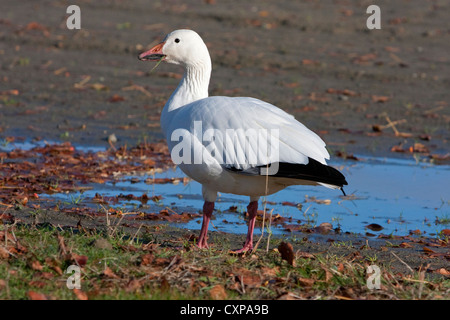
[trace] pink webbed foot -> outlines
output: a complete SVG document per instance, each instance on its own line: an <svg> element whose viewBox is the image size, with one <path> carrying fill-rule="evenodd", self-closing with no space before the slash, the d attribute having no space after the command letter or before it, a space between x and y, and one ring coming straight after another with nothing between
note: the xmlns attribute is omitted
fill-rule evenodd
<svg viewBox="0 0 450 320"><path fill-rule="evenodd" d="M235 251L230 251L234 254L240 254L248 252L253 250L253 235L256 218L258 206L258 201L252 201L247 207L247 211L249 215L248 227L248 231L245 243L244 244L243 248Z"/></svg>
<svg viewBox="0 0 450 320"><path fill-rule="evenodd" d="M197 245L198 248L203 249L208 248L207 237L207 233L209 224L214 208L214 202L211 202L205 201L203 208L203 220L201 229Z"/></svg>

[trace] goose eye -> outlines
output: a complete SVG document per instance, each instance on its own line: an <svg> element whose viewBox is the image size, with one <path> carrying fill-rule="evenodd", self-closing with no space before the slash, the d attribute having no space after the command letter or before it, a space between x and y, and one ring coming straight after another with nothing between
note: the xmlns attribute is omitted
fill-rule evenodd
<svg viewBox="0 0 450 320"><path fill-rule="evenodd" d="M176 42L174 43L179 43L180 41L179 37L178 39L177 37L174 41Z"/></svg>

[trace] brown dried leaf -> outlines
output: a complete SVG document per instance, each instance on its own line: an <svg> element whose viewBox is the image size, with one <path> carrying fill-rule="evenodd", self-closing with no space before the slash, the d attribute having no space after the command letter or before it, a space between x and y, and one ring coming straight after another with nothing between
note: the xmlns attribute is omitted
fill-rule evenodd
<svg viewBox="0 0 450 320"><path fill-rule="evenodd" d="M161 280L161 282L160 287L162 292L167 292L170 288L170 284L164 275Z"/></svg>
<svg viewBox="0 0 450 320"><path fill-rule="evenodd" d="M129 281L126 286L125 289L126 292L135 292L141 288L142 287L142 283L138 280L137 279L133 279Z"/></svg>
<svg viewBox="0 0 450 320"><path fill-rule="evenodd" d="M143 266L150 265L153 261L154 257L152 253L148 253L143 255L142 255L140 259L140 265Z"/></svg>
<svg viewBox="0 0 450 320"><path fill-rule="evenodd" d="M73 253L71 255L71 260L77 264L81 267L82 267L87 264L88 257L83 255L80 255Z"/></svg>
<svg viewBox="0 0 450 320"><path fill-rule="evenodd" d="M281 204L284 206L291 206L296 207L297 205L296 203L285 201L284 200Z"/></svg>
<svg viewBox="0 0 450 320"><path fill-rule="evenodd" d="M371 230L374 231L379 231L383 230L383 227L381 225L373 223L374 224L370 224L366 226L366 228Z"/></svg>
<svg viewBox="0 0 450 320"><path fill-rule="evenodd" d="M326 234L330 232L332 230L332 226L331 223L328 223L324 222L326 223L321 223L319 226L314 228L314 231L322 234Z"/></svg>
<svg viewBox="0 0 450 320"><path fill-rule="evenodd" d="M88 298L87 294L79 289L73 289L73 291L76 296L79 300L88 300Z"/></svg>
<svg viewBox="0 0 450 320"><path fill-rule="evenodd" d="M324 270L325 274L325 282L329 282L333 277L333 275L327 268L323 267L321 268Z"/></svg>
<svg viewBox="0 0 450 320"><path fill-rule="evenodd" d="M372 95L372 101L378 103L382 103L386 102L390 100L390 97L386 96L382 96Z"/></svg>
<svg viewBox="0 0 450 320"><path fill-rule="evenodd" d="M107 266L103 272L103 275L110 278L116 279L120 278L108 267Z"/></svg>
<svg viewBox="0 0 450 320"><path fill-rule="evenodd" d="M410 244L406 242L401 242L403 243L400 243L399 247L404 248L410 248L414 247Z"/></svg>
<svg viewBox="0 0 450 320"><path fill-rule="evenodd" d="M428 254L433 254L437 252L427 247L423 247L423 251Z"/></svg>
<svg viewBox="0 0 450 320"><path fill-rule="evenodd" d="M297 251L296 253L296 257L299 258L304 258L315 259L315 256L313 254L306 252L301 251Z"/></svg>
<svg viewBox="0 0 450 320"><path fill-rule="evenodd" d="M9 251L5 248L2 246L0 246L0 259L8 259L9 257Z"/></svg>
<svg viewBox="0 0 450 320"><path fill-rule="evenodd" d="M429 153L429 149L424 145L420 143L414 143L413 149L412 152L423 153Z"/></svg>
<svg viewBox="0 0 450 320"><path fill-rule="evenodd" d="M218 284L216 285L210 289L209 294L212 300L225 300L228 296L226 292L224 287L220 284Z"/></svg>
<svg viewBox="0 0 450 320"><path fill-rule="evenodd" d="M30 300L48 300L46 296L44 294L35 292L36 291L28 291L27 294Z"/></svg>
<svg viewBox="0 0 450 320"><path fill-rule="evenodd" d="M299 284L305 287L310 287L314 285L315 281L314 279L304 278L298 278L297 280Z"/></svg>
<svg viewBox="0 0 450 320"><path fill-rule="evenodd" d="M119 95L115 94L110 98L107 100L112 103L123 101L125 100L125 98Z"/></svg>
<svg viewBox="0 0 450 320"><path fill-rule="evenodd" d="M38 271L42 271L43 269L43 267L39 261L35 260L31 262L31 268L34 270Z"/></svg>
<svg viewBox="0 0 450 320"><path fill-rule="evenodd" d="M293 293L289 292L285 293L284 293L277 297L276 300L299 300L300 298L299 296Z"/></svg>
<svg viewBox="0 0 450 320"><path fill-rule="evenodd" d="M320 65L320 62L315 60L305 59L303 59L302 62L303 65L313 65L317 66Z"/></svg>
<svg viewBox="0 0 450 320"><path fill-rule="evenodd" d="M287 261L290 265L294 266L295 260L294 262L295 256L293 249L293 246L289 243L283 242L282 241L278 247L278 251L280 252L281 256L282 259Z"/></svg>
<svg viewBox="0 0 450 320"><path fill-rule="evenodd" d="M59 233L57 236L58 242L60 253L60 254L65 255L67 254L67 250L65 245L63 235L62 237Z"/></svg>
<svg viewBox="0 0 450 320"><path fill-rule="evenodd" d="M441 268L437 270L438 273L445 276L450 276L450 270L448 270L444 268Z"/></svg>

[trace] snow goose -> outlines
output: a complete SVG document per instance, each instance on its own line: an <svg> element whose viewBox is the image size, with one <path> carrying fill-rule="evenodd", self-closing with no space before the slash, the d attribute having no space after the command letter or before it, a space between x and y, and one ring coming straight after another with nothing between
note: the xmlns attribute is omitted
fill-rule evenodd
<svg viewBox="0 0 450 320"><path fill-rule="evenodd" d="M182 80L165 105L161 114L161 127L167 140L172 159L186 175L202 184L202 192L204 200L202 225L197 245L200 248L208 248L207 235L208 227L218 192L250 196L250 202L247 208L249 217L247 235L243 248L236 252L244 252L253 249L253 233L258 206L258 201L261 196L273 194L291 185L321 185L338 190L347 184L344 176L337 170L325 164L329 155L321 138L298 121L293 116L266 102L251 97L228 97L220 96L208 97L208 89L212 67L210 56L207 47L200 36L195 31L182 29L174 31L167 35L163 41L147 51L140 54L139 59L145 61L162 61L183 66L185 70Z"/></svg>

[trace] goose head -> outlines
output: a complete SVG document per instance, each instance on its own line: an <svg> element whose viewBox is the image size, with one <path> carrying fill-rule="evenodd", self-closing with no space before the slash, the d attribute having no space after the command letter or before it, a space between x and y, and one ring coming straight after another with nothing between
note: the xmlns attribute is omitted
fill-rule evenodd
<svg viewBox="0 0 450 320"><path fill-rule="evenodd" d="M149 50L142 53L137 57L143 61L158 61L162 60L169 63L181 65L187 67L206 65L211 65L211 62L208 50L202 38L194 31L185 29L181 29L172 32L167 35L162 42L156 45Z"/></svg>

